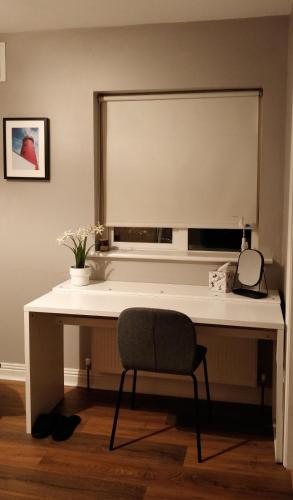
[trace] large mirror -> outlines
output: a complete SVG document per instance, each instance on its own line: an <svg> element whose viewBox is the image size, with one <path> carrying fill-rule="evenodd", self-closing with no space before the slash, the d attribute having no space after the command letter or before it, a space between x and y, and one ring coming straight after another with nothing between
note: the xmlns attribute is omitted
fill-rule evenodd
<svg viewBox="0 0 293 500"><path fill-rule="evenodd" d="M254 298L261 298L267 296L267 290L264 292L260 291L261 284L264 274L264 260L263 255L259 251L251 249L242 251L239 257L233 288L233 292L237 294L244 295ZM260 289L256 290L251 289L255 287L259 284L259 288Z"/></svg>

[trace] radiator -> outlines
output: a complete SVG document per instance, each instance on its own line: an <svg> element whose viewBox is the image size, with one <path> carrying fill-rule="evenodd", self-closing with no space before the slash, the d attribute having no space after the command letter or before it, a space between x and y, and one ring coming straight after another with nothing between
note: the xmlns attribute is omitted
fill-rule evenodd
<svg viewBox="0 0 293 500"><path fill-rule="evenodd" d="M256 387L257 379L257 341L253 339L241 338L233 338L217 337L213 335L217 327L209 327L203 326L197 328L198 334L198 343L205 345L208 349L207 359L208 363L209 378L210 382L216 384L252 387ZM93 374L115 374L120 373L122 368L120 362L117 347L116 331L111 327L107 327L92 329L91 344L92 370ZM198 380L202 382L203 376L201 366L197 371ZM160 374L159 377L164 379L173 377L166 374ZM144 374L151 377L151 374Z"/></svg>

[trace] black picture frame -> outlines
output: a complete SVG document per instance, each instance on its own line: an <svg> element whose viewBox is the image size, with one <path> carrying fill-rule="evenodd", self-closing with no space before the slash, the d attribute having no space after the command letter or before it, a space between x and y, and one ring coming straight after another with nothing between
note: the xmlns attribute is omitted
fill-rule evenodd
<svg viewBox="0 0 293 500"><path fill-rule="evenodd" d="M8 180L26 180L35 181L50 180L50 153L49 118L25 118L3 118L3 130L4 178Z"/></svg>

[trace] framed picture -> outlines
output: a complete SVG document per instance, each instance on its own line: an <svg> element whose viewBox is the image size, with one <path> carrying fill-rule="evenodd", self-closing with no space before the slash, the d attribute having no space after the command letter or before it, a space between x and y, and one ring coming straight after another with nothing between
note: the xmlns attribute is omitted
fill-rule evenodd
<svg viewBox="0 0 293 500"><path fill-rule="evenodd" d="M11 179L42 180L49 180L50 176L49 167L49 118L3 118L4 163L4 179Z"/></svg>

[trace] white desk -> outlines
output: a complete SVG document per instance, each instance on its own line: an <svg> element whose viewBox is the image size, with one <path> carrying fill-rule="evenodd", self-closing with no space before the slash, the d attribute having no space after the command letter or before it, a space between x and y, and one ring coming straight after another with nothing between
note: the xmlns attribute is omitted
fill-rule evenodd
<svg viewBox="0 0 293 500"><path fill-rule="evenodd" d="M32 425L39 414L50 411L62 398L64 393L63 328L63 324L73 324L83 326L102 326L111 322L115 324L120 312L127 307L155 307L180 311L188 315L195 324L214 325L228 327L235 327L231 331L233 336L272 340L276 348L275 367L274 407L275 419L275 447L276 461L282 463L283 455L283 395L284 373L284 324L278 292L271 291L268 298L256 300L230 294L214 296L207 287L199 286L105 281L103 282L93 282L85 287L72 287L70 282L62 283L46 294L24 306L25 318L26 404L27 432L30 434ZM219 329L220 334L227 335L228 328Z"/></svg>

